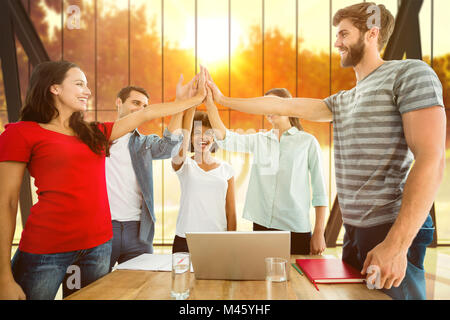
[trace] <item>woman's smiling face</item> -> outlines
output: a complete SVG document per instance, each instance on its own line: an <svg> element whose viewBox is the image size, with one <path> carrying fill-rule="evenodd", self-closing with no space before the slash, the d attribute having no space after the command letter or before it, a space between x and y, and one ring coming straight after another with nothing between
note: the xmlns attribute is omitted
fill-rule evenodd
<svg viewBox="0 0 450 320"><path fill-rule="evenodd" d="M87 82L85 74L78 68L72 68L67 71L65 78L61 84L56 84L51 86L51 91L55 96L55 100L57 100L62 107L71 109L73 112L84 111L87 109L87 101L91 95L91 91L87 86Z"/></svg>
<svg viewBox="0 0 450 320"><path fill-rule="evenodd" d="M209 152L214 142L213 129L205 126L203 125L196 125L194 121L194 124L192 136L192 140L194 148L194 152L203 152L201 153Z"/></svg>

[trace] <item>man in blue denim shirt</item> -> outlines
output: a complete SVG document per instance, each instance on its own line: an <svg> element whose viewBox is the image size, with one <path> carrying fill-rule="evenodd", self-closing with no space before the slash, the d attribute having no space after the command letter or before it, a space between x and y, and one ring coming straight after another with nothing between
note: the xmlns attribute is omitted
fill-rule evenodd
<svg viewBox="0 0 450 320"><path fill-rule="evenodd" d="M113 228L113 238L110 271L117 261L119 264L145 253L153 253L154 226L155 220L153 196L153 185L152 160L161 159L167 159L177 152L183 136L171 133L181 127L183 113L173 115L169 124L165 130L162 138L155 134L145 135L136 130L115 141L110 150L111 157L106 158L106 178ZM120 91L116 100L116 105L118 109L118 118L124 117L131 113L147 107L149 96L145 90L139 87L127 86Z"/></svg>

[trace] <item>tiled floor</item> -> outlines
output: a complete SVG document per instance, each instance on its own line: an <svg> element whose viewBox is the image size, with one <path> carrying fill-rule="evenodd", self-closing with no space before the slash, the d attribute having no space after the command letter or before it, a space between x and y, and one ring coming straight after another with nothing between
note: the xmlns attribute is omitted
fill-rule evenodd
<svg viewBox="0 0 450 320"><path fill-rule="evenodd" d="M427 299L432 300L450 300L450 247L440 247L436 248L428 248L425 263L427 290ZM339 246L335 248L329 248L323 253L327 255L333 255L337 257L341 257L343 247ZM164 247L155 247L154 254L170 254L172 249L169 245ZM62 298L62 290L60 289L56 297L57 301Z"/></svg>

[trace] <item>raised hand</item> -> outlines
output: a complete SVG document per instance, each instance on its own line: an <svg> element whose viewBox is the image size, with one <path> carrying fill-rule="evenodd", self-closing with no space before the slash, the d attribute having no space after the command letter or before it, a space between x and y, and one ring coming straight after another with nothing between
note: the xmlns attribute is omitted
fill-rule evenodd
<svg viewBox="0 0 450 320"><path fill-rule="evenodd" d="M176 101L179 100L185 100L195 96L195 95L197 91L196 84L198 80L199 76L199 74L195 75L187 84L183 85L184 78L182 74L181 74L178 82L176 88Z"/></svg>
<svg viewBox="0 0 450 320"><path fill-rule="evenodd" d="M222 99L223 95L217 86L214 82L211 76L206 68L205 68L207 83L207 85L211 90L214 101L220 103L221 99Z"/></svg>

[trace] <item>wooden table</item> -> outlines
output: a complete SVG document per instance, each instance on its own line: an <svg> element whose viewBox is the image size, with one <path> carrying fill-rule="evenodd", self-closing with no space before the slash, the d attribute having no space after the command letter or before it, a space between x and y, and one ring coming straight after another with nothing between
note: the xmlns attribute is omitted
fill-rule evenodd
<svg viewBox="0 0 450 320"><path fill-rule="evenodd" d="M191 286L189 300L275 300L279 299L286 300L381 300L391 299L390 297L378 290L369 290L365 284L318 284L319 292L316 289L306 276L300 274L289 264L290 279L284 286L273 288L268 288L265 281L240 281L218 280L196 280L192 273L191 278ZM66 298L68 300L170 300L171 272L140 271L132 270L116 270ZM319 256L312 256L292 255L290 263L294 263L296 258L324 258Z"/></svg>

